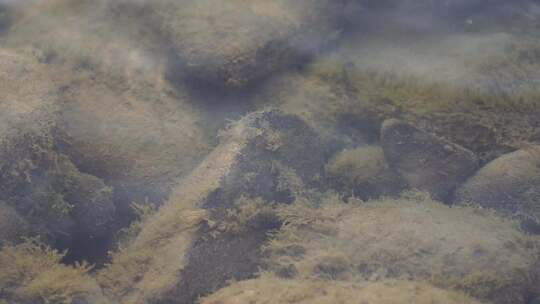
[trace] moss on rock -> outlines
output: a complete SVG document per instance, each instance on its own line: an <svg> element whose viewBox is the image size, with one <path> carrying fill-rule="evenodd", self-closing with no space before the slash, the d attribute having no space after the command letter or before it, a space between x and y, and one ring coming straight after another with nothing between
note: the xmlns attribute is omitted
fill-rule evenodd
<svg viewBox="0 0 540 304"><path fill-rule="evenodd" d="M91 269L89 265L84 263L73 266L67 266L60 263L64 255L34 240L30 240L15 246L4 246L0 252L0 297L10 303L31 304L42 304L53 303L64 304L87 303L106 304L107 302L95 281L88 274Z"/></svg>
<svg viewBox="0 0 540 304"><path fill-rule="evenodd" d="M433 281L442 286L451 286L485 300L491 300L495 303L525 303L528 294L537 283L529 280L536 257L538 242L524 235L511 223L487 212L470 208L451 208L421 195L410 193L407 198L375 201L364 204L351 204L345 205L334 202L318 208L294 205L281 210L281 217L286 224L269 244L271 268L277 271L286 267L295 267L298 278L312 278L346 280L354 279L377 280L388 278L411 278L417 280L432 280L440 275L445 281ZM290 252L290 248L302 249Z"/></svg>
<svg viewBox="0 0 540 304"><path fill-rule="evenodd" d="M279 279L270 275L264 275L259 278L251 280L233 283L229 286L218 291L214 294L202 299L201 304L245 303L260 304L270 302L280 304L305 303L323 304L348 303L393 304L409 303L424 304L477 304L481 303L458 292L439 289L428 284L411 281L385 281L369 283L356 283L331 281L289 280Z"/></svg>

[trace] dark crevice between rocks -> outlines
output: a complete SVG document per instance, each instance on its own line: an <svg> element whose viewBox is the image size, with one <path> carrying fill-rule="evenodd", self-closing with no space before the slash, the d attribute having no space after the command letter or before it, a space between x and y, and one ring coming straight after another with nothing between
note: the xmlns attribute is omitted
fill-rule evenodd
<svg viewBox="0 0 540 304"><path fill-rule="evenodd" d="M194 243L187 255L187 264L181 272L179 285L165 297L157 303L184 304L196 303L198 299L226 286L230 280L242 280L254 278L262 267L263 255L262 246L268 241L270 233L281 226L280 222L275 216L259 215L244 226L241 231L224 232L215 236L209 236L210 227L204 225L198 233L199 237Z"/></svg>
<svg viewBox="0 0 540 304"><path fill-rule="evenodd" d="M110 187L112 191L112 200L115 207L114 217L110 221L110 226L107 232L98 236L91 235L83 231L75 230L73 235L60 235L53 246L60 251L65 251L66 255L63 262L67 264L73 264L77 262L86 261L95 265L97 270L109 261L109 252L115 248L118 240L118 235L122 229L126 228L134 221L138 219L138 215L132 207L133 202L142 203L151 203L155 205L159 205L166 200L170 193L170 189L166 187L158 187L154 185L145 185L116 177L108 176L106 168L100 168L98 164L87 160L81 155L72 152L75 151L70 148L70 144L64 140L65 136L58 130L54 130L54 137L55 141L54 146L56 153L64 155L70 155L70 159L79 172L102 180L105 186Z"/></svg>

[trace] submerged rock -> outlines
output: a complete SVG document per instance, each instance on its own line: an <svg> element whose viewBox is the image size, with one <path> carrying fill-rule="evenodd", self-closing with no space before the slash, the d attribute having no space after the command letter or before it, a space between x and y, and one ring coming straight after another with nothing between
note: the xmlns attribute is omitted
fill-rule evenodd
<svg viewBox="0 0 540 304"><path fill-rule="evenodd" d="M92 267L86 263L69 266L61 263L63 254L34 240L28 240L21 244L4 246L0 251L0 270L1 302L6 303L31 304L59 303L72 304L106 304L111 303L105 297L94 279L89 273Z"/></svg>
<svg viewBox="0 0 540 304"><path fill-rule="evenodd" d="M187 103L187 96L178 96L166 86L162 87L154 82L143 82L132 84L122 81L107 84L92 76L71 74L77 81L73 81L60 92L61 116L58 122L58 128L61 135L58 145L61 152L69 156L81 170L98 177L115 188L115 199L120 215L119 222L124 222L133 216L131 206L133 202L144 204L159 204L166 198L177 179L186 174L209 152L208 144L209 140L203 129L202 115Z"/></svg>
<svg viewBox="0 0 540 304"><path fill-rule="evenodd" d="M233 283L229 286L220 290L214 294L202 299L201 304L242 303L260 304L265 303L288 304L298 303L309 304L361 303L378 304L401 304L405 303L426 304L479 304L481 303L457 292L444 290L422 283L411 281L389 281L365 283L331 282L304 280L286 280L277 278L270 275L265 275L256 279Z"/></svg>
<svg viewBox="0 0 540 304"><path fill-rule="evenodd" d="M105 185L103 181L89 174L83 173L63 154L58 152L56 144L58 140L58 123L57 84L54 77L47 77L52 71L35 60L5 51L0 51L0 90L5 93L0 100L0 199L15 209L20 216L28 222L28 235L40 235L43 241L64 249L73 249L74 243L83 238L89 247L96 247L94 239L109 236L115 211L111 189ZM94 258L81 251L81 258ZM105 255L107 248L101 248L101 256ZM75 250L70 250L69 256L73 254Z"/></svg>
<svg viewBox="0 0 540 304"><path fill-rule="evenodd" d="M388 120L383 123L381 134L381 142L386 159L391 167L395 169L404 179L410 187L429 192L435 198L447 202L450 198L452 191L470 176L476 170L478 163L476 156L470 151L458 145L452 143L444 139L418 129L413 126L398 120Z"/></svg>
<svg viewBox="0 0 540 304"><path fill-rule="evenodd" d="M17 214L16 210L11 207L5 203L0 201L0 249L2 245L7 243L11 244L15 244L21 241L23 237L27 235L28 231L28 226L24 219Z"/></svg>
<svg viewBox="0 0 540 304"><path fill-rule="evenodd" d="M50 78L45 77L46 71L43 66L33 60L8 51L0 50L0 91L4 93L0 99L0 198L15 209L24 218L44 210L46 206L50 206L47 201L34 201L26 202L25 197L30 196L39 192L38 182L46 173L55 169L56 154L53 150L53 130L56 118L54 112L54 84ZM48 224L44 215L38 222L30 221L33 227L46 226L42 234L47 234L52 226L58 226L58 222L53 219Z"/></svg>
<svg viewBox="0 0 540 304"><path fill-rule="evenodd" d="M247 2L239 0L225 1L178 1L162 0L142 5L141 13L150 12L149 18L170 40L174 50L192 76L221 86L232 87L241 87L289 66L302 61L305 57L316 53L337 38L345 1L318 0L314 1L289 1L285 0L269 1L256 0Z"/></svg>
<svg viewBox="0 0 540 304"><path fill-rule="evenodd" d="M279 228L279 222L271 210L273 204L291 203L300 196L307 195L311 191L320 190L325 158L324 147L318 136L297 117L271 110L250 114L240 121L228 131L230 137L221 145L229 145L233 142L243 142L243 147L233 155L233 162L226 174L222 175L220 185L213 190L201 206L209 211L209 219L214 222L208 229L202 229L202 234L188 251L188 258L178 288L168 295L168 301L175 303L188 303L223 286L226 282L232 279L238 280L252 277L260 269L262 257L261 247L268 239L268 233L273 230ZM208 233L216 235L209 238Z"/></svg>
<svg viewBox="0 0 540 304"><path fill-rule="evenodd" d="M535 233L540 233L540 146L532 146L502 156L487 164L457 190L454 200L456 204L465 204L470 203L477 204L483 207L494 209L510 216L516 216L522 220L525 229Z"/></svg>
<svg viewBox="0 0 540 304"><path fill-rule="evenodd" d="M526 304L530 293L538 292L533 266L537 259L537 240L522 233L511 222L493 215L492 213L471 208L447 206L418 193L410 193L403 198L392 200L387 199L377 200L362 204L340 204L334 199L317 208L299 204L284 207L279 216L286 224L268 245L270 269L279 275L284 268L293 269L293 277L298 279L317 278L325 281L378 280L401 278L423 281L428 280L437 286L459 290L478 298L500 304Z"/></svg>
<svg viewBox="0 0 540 304"><path fill-rule="evenodd" d="M116 213L116 207L114 203L113 188L106 185L104 181L92 175L80 172L66 156L60 155L58 159L58 168L54 173L49 175L51 190L55 192L58 198L56 202L59 206L61 216L67 216L73 222L73 226L56 242L56 246L62 249L66 248L69 250L65 260L72 261L85 260L92 263L102 263L106 258L116 225L114 221Z"/></svg>
<svg viewBox="0 0 540 304"><path fill-rule="evenodd" d="M22 120L8 127L4 137L0 138L0 197L16 210L29 224L29 235L40 235L49 243L64 249L73 249L84 242L78 243L83 238L89 247L98 247L93 240L97 238L108 237L111 231L115 210L111 188L106 186L103 181L91 175L80 172L66 156L56 152L54 148L51 128L36 130L29 127L34 123L38 125L35 114L24 117L17 117ZM89 252L81 252L80 258L84 258L94 261L95 256L88 256ZM99 248L103 251L97 255L104 255L107 248ZM70 250L69 256L71 257L76 250Z"/></svg>
<svg viewBox="0 0 540 304"><path fill-rule="evenodd" d="M251 113L232 125L222 136L221 142L214 150L192 173L182 180L169 199L156 213L141 223L141 232L120 252L113 256L112 264L100 274L102 284L124 303L156 302L165 303L192 303L200 296L208 294L223 286L231 279L246 279L254 276L262 263L261 247L267 241L269 232L279 227L279 222L271 210L276 203L292 203L299 195L307 195L319 187L325 159L324 151L316 133L295 116L286 115L274 110ZM164 279L158 282L154 282L156 272ZM138 260L146 260L144 264L134 266ZM133 277L141 279L133 286ZM118 276L128 270L127 276ZM122 290L133 290L127 294Z"/></svg>
<svg viewBox="0 0 540 304"><path fill-rule="evenodd" d="M371 145L369 146L364 146L354 149L345 149L333 156L325 166L326 176L333 187L347 196L351 196L360 198L364 200L375 198L382 196L390 196L399 194L406 186L397 173L389 168L386 162L383 150L380 146Z"/></svg>

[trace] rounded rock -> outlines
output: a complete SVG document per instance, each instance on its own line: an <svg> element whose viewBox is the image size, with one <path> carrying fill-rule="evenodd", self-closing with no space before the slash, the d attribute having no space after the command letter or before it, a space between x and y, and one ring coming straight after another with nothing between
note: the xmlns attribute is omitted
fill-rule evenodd
<svg viewBox="0 0 540 304"><path fill-rule="evenodd" d="M532 146L502 156L488 163L455 192L454 203L459 204L474 203L486 208L490 208L511 216L517 216L523 219L523 223L529 228L540 233L540 146Z"/></svg>

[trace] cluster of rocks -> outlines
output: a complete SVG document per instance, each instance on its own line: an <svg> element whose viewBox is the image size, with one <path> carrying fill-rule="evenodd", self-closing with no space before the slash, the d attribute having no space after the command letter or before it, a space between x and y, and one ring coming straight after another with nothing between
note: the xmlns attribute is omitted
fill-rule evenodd
<svg viewBox="0 0 540 304"><path fill-rule="evenodd" d="M0 50L0 92L8 92L0 100L0 245L20 242L24 236L40 235L45 242L59 249L70 249L71 260L103 258L116 240L114 235L134 218L131 204L160 205L155 212L142 215L108 263L87 279L99 285L99 296L113 303L193 303L204 296L203 303L262 302L278 297L282 302L303 303L315 296L324 304L352 298L368 301L402 301L409 298L416 303L475 303L486 300L498 304L526 304L539 295L538 242L540 227L540 146L529 146L497 158L481 167L475 152L399 119L350 124L340 120L328 133L314 127L301 117L274 109L251 112L223 129L215 146L205 128L205 110L190 103L190 96L179 93L179 84L160 78L155 83L120 81L112 83L98 79L102 74L85 71L72 78L72 70L20 56ZM354 4L368 7L393 6L392 1L379 2L346 0L286 1L157 1L99 1L101 7L126 12L123 21L146 26L159 37L161 53L167 55L167 70L162 77L180 73L225 89L243 89L282 70L306 61L336 40L343 28L344 14ZM77 1L58 0L37 8L44 11L68 7ZM4 17L0 6L0 30L13 20ZM29 33L24 23L8 31ZM517 219L522 226L520 231L507 219ZM478 207L496 211L496 216ZM260 275L261 268L272 274Z"/></svg>
<svg viewBox="0 0 540 304"><path fill-rule="evenodd" d="M36 78L40 76L39 68L31 65L21 56L1 52L0 59L3 69L0 73L2 91L7 93L1 104L0 125L0 198L4 215L17 213L11 220L3 222L6 234L5 242L16 242L25 236L40 235L43 240L60 248L70 248L76 240L80 240L80 244L87 242L92 245L96 244L93 240L109 237L115 212L112 189L106 185L101 178L81 172L73 163L69 157L55 149L56 111L50 96L53 85ZM26 86L30 81L35 86Z"/></svg>
<svg viewBox="0 0 540 304"><path fill-rule="evenodd" d="M62 250L69 250L67 261L84 260L103 262L114 241L114 233L129 223L135 217L131 203L160 204L180 176L191 170L208 149L204 133L198 124L201 116L165 91L153 96L153 100L159 107L154 106L143 97L149 92L132 87L120 97L115 90L92 78L74 74L70 70L41 63L34 58L5 50L0 50L0 90L4 93L0 103L0 197L3 213L8 214L15 210L25 225L18 225L16 220L2 224L19 226L4 229L18 229L20 233L6 233L5 242L16 243L24 237L39 235L42 241Z"/></svg>
<svg viewBox="0 0 540 304"><path fill-rule="evenodd" d="M345 195L354 195L365 200L382 195L394 195L408 188L417 189L429 193L432 197L449 205L474 205L495 210L520 221L523 229L531 233L537 233L540 216L538 208L540 146L531 144L513 152L499 156L481 167L478 159L473 152L457 144L396 119L389 119L382 123L379 144L364 145L353 149L346 149L334 156L326 166L326 177L333 186ZM384 189L383 193L377 189Z"/></svg>
<svg viewBox="0 0 540 304"><path fill-rule="evenodd" d="M124 284L127 289L134 279L120 280L113 277L117 270L114 259L110 268L102 270L103 286L111 286L110 292L117 301L129 303L134 299L154 303L193 303L199 298L227 285L232 280L243 280L256 277L261 269L268 269L284 279L307 279L315 277L332 280L409 278L421 281L441 276L434 284L467 292L478 298L496 303L527 303L530 295L537 293L534 276L535 242L501 217L469 207L451 208L428 198L433 197L448 204L466 205L462 192L478 182L492 164L478 171L478 162L473 153L457 145L398 120L386 120L382 126L380 147L373 144L355 150L355 156L344 162L365 176L352 174L344 165L341 175L357 188L355 194L361 195L367 190L371 198L395 195L395 200L375 200L365 206L356 204L357 197L350 197L347 204L327 192L346 189L334 176L325 174L336 160L330 152L335 150L335 141L319 135L298 118L274 109L250 114L232 125L223 133L220 144L190 175L183 179L164 206L144 222L139 236L125 250L129 253L117 257L125 269L141 257L129 254L159 238L161 245L154 248L144 267L133 273L139 280L135 288L127 294L114 292L114 287ZM191 229L168 230L155 227L183 227L182 218L186 212L205 214ZM520 206L523 201L514 200L488 206L507 215L513 215L506 205ZM176 266L163 266L162 257L171 255L171 250L182 256ZM159 270L168 280L147 286ZM400 192L417 188L428 195L410 193L401 198ZM303 209L303 202L309 202L312 208ZM181 240L183 246L169 246ZM488 177L485 182L499 182ZM489 268L498 270L492 273L484 270ZM332 203L326 208L330 194ZM480 196L483 189L473 192ZM391 179L377 177L393 175ZM481 284L492 286L481 289ZM382 194L376 189L386 189Z"/></svg>
<svg viewBox="0 0 540 304"><path fill-rule="evenodd" d="M2 191L0 198L20 213L23 219L31 223L30 235L38 231L47 242L60 249L69 249L73 259L94 259L95 254L104 256L110 244L109 235L127 224L134 218L131 203L160 204L180 177L189 172L208 151L214 135L205 133L206 114L191 104L190 97L174 91L179 89L156 81L138 81L152 73L140 73L159 65L156 57L168 57L163 77L186 72L190 76L221 87L245 87L286 67L304 61L334 42L342 25L340 16L347 1L278 1L270 4L266 1L215 3L211 1L193 3L189 1L111 1L56 0L42 2L0 3L0 27L2 43L6 48L0 51L2 101ZM124 43L125 37L131 37L142 45ZM101 40L94 34L97 24L104 36ZM100 246L101 253L83 253ZM95 210L88 210L82 205L95 206ZM75 253L81 245L81 255ZM63 16L78 16L70 19Z"/></svg>

